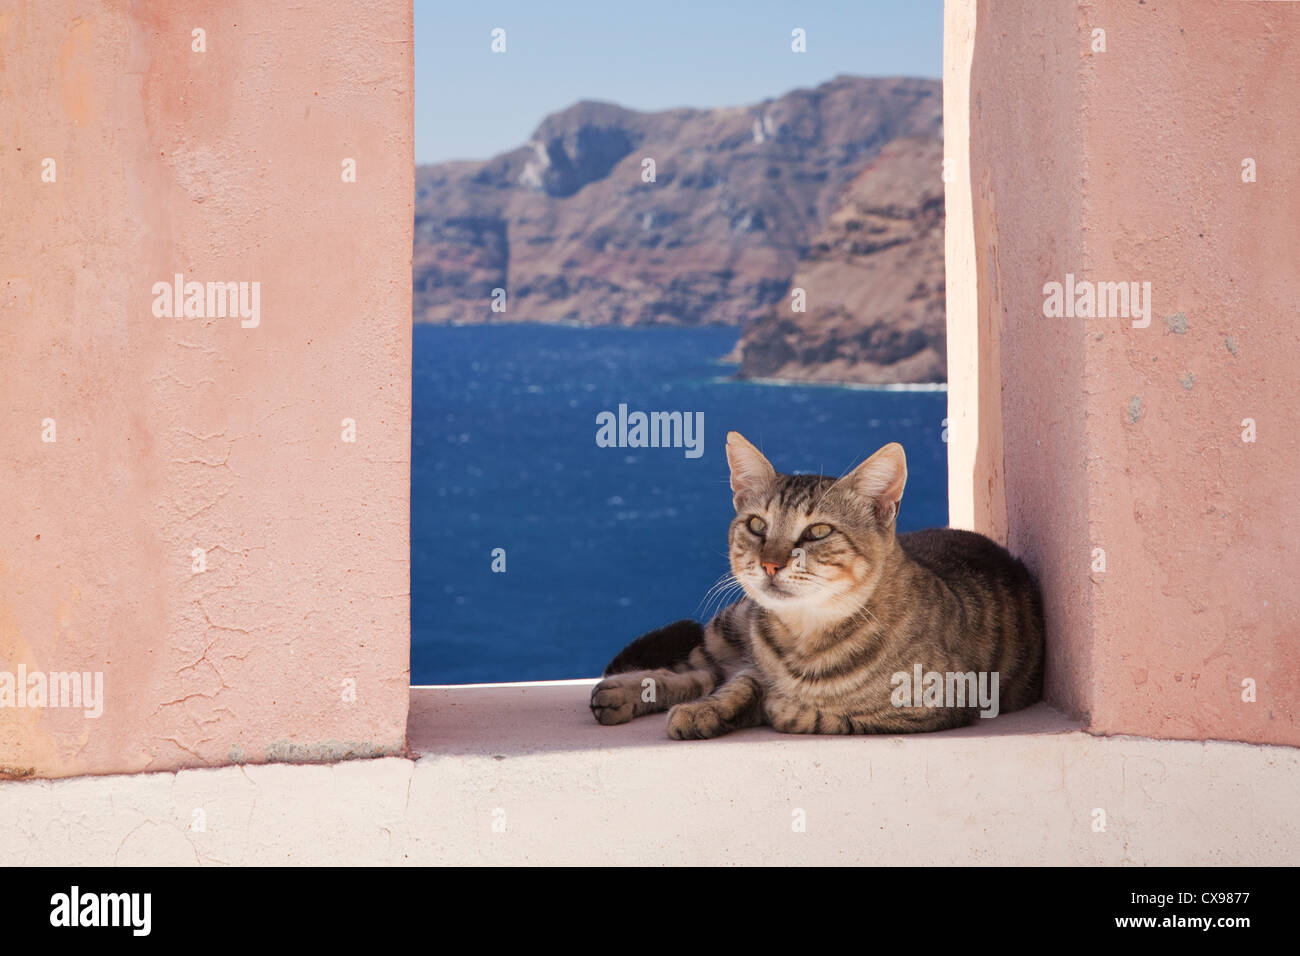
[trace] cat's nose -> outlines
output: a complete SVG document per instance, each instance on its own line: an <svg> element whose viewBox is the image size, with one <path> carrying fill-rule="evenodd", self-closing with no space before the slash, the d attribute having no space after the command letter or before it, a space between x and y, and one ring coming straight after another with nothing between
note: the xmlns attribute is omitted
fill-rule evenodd
<svg viewBox="0 0 1300 956"><path fill-rule="evenodd" d="M769 578L774 577L778 570L785 565L774 562L762 562L762 565L766 572Z"/></svg>

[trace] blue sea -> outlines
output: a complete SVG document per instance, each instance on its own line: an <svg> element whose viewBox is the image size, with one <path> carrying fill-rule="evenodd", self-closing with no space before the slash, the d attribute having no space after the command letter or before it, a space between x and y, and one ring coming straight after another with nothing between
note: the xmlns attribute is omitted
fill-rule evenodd
<svg viewBox="0 0 1300 956"><path fill-rule="evenodd" d="M634 637L676 619L703 615L706 592L727 571L726 534L732 511L724 448L726 431L737 429L764 451L778 470L842 474L888 441L901 441L908 456L909 476L900 517L900 530L947 524L946 447L942 439L946 392L733 382L734 367L719 361L736 344L736 329L584 328L517 324L473 326L415 326L412 486L412 684L519 681L597 676L611 657ZM597 447L597 416L622 404L630 411L703 412L703 455L692 459L683 448Z"/></svg>

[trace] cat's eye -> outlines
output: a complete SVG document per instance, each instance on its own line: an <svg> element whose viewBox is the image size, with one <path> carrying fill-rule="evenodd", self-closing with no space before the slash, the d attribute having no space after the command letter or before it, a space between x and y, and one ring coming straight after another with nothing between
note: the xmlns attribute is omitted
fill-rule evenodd
<svg viewBox="0 0 1300 956"><path fill-rule="evenodd" d="M767 526L764 520L756 516L751 516L747 522L747 526L751 532L757 535L762 535L765 531Z"/></svg>
<svg viewBox="0 0 1300 956"><path fill-rule="evenodd" d="M816 540L824 539L832 533L833 529L829 524L821 523L810 526L805 533L809 539Z"/></svg>

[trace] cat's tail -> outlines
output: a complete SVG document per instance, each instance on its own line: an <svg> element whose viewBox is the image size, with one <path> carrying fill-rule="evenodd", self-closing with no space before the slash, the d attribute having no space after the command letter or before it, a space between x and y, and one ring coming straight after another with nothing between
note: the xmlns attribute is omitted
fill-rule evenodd
<svg viewBox="0 0 1300 956"><path fill-rule="evenodd" d="M635 671L668 668L685 660L693 648L704 643L704 631L702 625L695 620L683 619L640 636L624 648L605 668L602 676Z"/></svg>

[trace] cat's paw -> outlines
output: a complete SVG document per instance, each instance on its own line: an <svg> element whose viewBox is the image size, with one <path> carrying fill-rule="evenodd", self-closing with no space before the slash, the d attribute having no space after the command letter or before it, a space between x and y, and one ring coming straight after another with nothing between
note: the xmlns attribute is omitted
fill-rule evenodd
<svg viewBox="0 0 1300 956"><path fill-rule="evenodd" d="M630 680L624 677L616 676L602 680L593 689L590 701L590 708L597 722L603 725L615 725L631 721L635 715L635 706L641 692L641 685L639 681Z"/></svg>
<svg viewBox="0 0 1300 956"><path fill-rule="evenodd" d="M695 701L676 705L669 710L667 728L668 736L673 739L708 739L727 733L729 728L717 703L713 701Z"/></svg>

